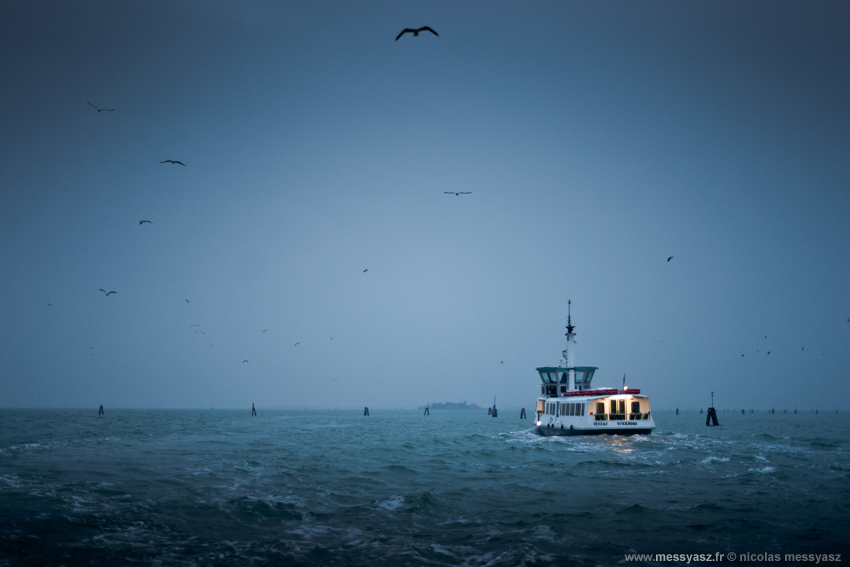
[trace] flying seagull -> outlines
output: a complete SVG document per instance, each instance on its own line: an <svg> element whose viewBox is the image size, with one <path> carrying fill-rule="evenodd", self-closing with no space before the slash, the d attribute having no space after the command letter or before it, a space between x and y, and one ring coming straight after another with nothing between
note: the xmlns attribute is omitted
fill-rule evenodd
<svg viewBox="0 0 850 567"><path fill-rule="evenodd" d="M428 26L424 26L418 29L406 28L396 37L395 41L402 37L405 33L411 33L415 36L418 36L420 32L424 31L428 31L439 37L439 34Z"/></svg>
<svg viewBox="0 0 850 567"><path fill-rule="evenodd" d="M188 299L185 299L186 303L190 303Z"/></svg>
<svg viewBox="0 0 850 567"><path fill-rule="evenodd" d="M152 221L146 220L142 220L138 222L141 225L145 223L149 223L152 224Z"/></svg>
<svg viewBox="0 0 850 567"><path fill-rule="evenodd" d="M52 304L51 303L47 303L48 306L52 306Z"/></svg>
<svg viewBox="0 0 850 567"><path fill-rule="evenodd" d="M767 355L769 355L771 351L769 351L768 350Z"/></svg>
<svg viewBox="0 0 850 567"><path fill-rule="evenodd" d="M247 363L250 361L246 360L243 360L243 363Z"/></svg>
<svg viewBox="0 0 850 567"><path fill-rule="evenodd" d="M301 343L299 342L298 342L293 345L296 346L297 346Z"/></svg>
<svg viewBox="0 0 850 567"><path fill-rule="evenodd" d="M185 164L177 160L165 160L160 162L161 163L167 163L178 164L184 166L185 166Z"/></svg>
<svg viewBox="0 0 850 567"><path fill-rule="evenodd" d="M106 296L110 296L108 295L115 293L118 293L114 291L105 292L107 291L101 288L102 289L98 289L106 294Z"/></svg>
<svg viewBox="0 0 850 567"><path fill-rule="evenodd" d="M668 256L667 262L671 261L674 256L670 256L669 258Z"/></svg>
<svg viewBox="0 0 850 567"><path fill-rule="evenodd" d="M364 269L363 272L364 273L368 271L368 269Z"/></svg>
<svg viewBox="0 0 850 567"><path fill-rule="evenodd" d="M100 108L98 107L88 101L87 102L87 103L97 109L98 112L105 111L113 111L116 109Z"/></svg>
<svg viewBox="0 0 850 567"><path fill-rule="evenodd" d="M264 331L260 331L263 333L267 332L269 330L267 329L262 330Z"/></svg>
<svg viewBox="0 0 850 567"><path fill-rule="evenodd" d="M448 194L453 194L457 196L458 196L461 194L471 194L471 192L461 192L443 191L443 193Z"/></svg>

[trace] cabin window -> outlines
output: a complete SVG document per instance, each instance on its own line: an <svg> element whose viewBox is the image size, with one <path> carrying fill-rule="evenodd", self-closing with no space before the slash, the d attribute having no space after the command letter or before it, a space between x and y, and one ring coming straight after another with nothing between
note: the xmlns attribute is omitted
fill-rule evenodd
<svg viewBox="0 0 850 567"><path fill-rule="evenodd" d="M632 401L631 404L631 412L634 413L639 413L640 411L640 402L638 401Z"/></svg>
<svg viewBox="0 0 850 567"><path fill-rule="evenodd" d="M582 416L586 415L585 414L585 404L583 403L581 403L579 409L579 411L577 415Z"/></svg>
<svg viewBox="0 0 850 567"><path fill-rule="evenodd" d="M575 412L576 406L578 404L572 403L570 403L569 414L571 416L575 416L576 414L576 410Z"/></svg>
<svg viewBox="0 0 850 567"><path fill-rule="evenodd" d="M597 402L597 406L596 413L599 414L604 414L605 412L604 403L602 402Z"/></svg>
<svg viewBox="0 0 850 567"><path fill-rule="evenodd" d="M567 382L568 375L567 372L563 372L561 375L560 382L562 384L566 384Z"/></svg>

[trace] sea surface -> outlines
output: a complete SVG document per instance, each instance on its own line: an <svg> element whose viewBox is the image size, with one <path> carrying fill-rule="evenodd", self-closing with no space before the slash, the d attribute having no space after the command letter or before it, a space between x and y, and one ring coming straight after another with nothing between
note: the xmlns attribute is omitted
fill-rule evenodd
<svg viewBox="0 0 850 567"><path fill-rule="evenodd" d="M370 411L269 411L189 410L107 410L102 417L93 410L0 410L0 565L221 565L388 566L657 565L665 562L626 561L625 554L817 554L842 553L842 562L850 561L850 414L719 413L721 427L708 427L699 412L653 412L658 427L651 436L540 437L531 432L531 420L520 420L518 410L490 418L485 411Z"/></svg>

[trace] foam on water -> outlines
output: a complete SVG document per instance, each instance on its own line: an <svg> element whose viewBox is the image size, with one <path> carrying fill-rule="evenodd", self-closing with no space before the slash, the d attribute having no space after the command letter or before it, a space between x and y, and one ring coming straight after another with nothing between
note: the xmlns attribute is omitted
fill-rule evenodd
<svg viewBox="0 0 850 567"><path fill-rule="evenodd" d="M844 521L850 497L846 415L781 416L752 414L724 416L723 427L708 428L696 417L656 411L657 431L651 436L542 437L532 433L528 420L489 417L483 412L435 411L426 419L417 412L305 412L263 412L255 419L247 412L112 411L98 419L94 412L18 412L0 410L0 564L89 564L94 557L101 564L182 565L423 565L612 565L622 562L625 553L787 552L792 553L847 552L850 531Z"/></svg>

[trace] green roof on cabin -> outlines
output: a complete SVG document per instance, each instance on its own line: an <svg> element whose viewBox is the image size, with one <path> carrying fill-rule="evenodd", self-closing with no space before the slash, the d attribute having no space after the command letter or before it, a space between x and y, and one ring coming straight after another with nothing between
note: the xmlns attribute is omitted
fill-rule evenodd
<svg viewBox="0 0 850 567"><path fill-rule="evenodd" d="M560 367L541 367L536 369L539 373L540 371L551 372L571 370L577 370L581 371L590 370L597 370L599 367L566 367L568 368Z"/></svg>

